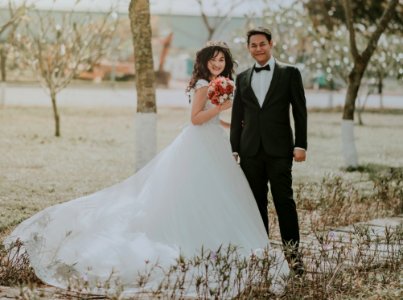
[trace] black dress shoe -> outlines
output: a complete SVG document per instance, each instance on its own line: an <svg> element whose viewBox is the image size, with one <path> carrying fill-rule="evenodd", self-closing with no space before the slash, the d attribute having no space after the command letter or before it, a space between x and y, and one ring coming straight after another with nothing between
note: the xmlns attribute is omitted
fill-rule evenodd
<svg viewBox="0 0 403 300"><path fill-rule="evenodd" d="M302 259L298 259L292 264L291 268L295 275L300 277L304 275L305 271L304 265Z"/></svg>
<svg viewBox="0 0 403 300"><path fill-rule="evenodd" d="M297 257L289 258L287 260L289 264L289 266L293 275L301 277L305 272L303 261L299 255Z"/></svg>

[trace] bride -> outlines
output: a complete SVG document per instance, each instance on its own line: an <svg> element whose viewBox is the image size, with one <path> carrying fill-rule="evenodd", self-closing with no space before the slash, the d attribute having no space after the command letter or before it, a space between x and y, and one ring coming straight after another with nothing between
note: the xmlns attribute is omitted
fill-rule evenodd
<svg viewBox="0 0 403 300"><path fill-rule="evenodd" d="M229 49L224 42L210 42L197 53L193 74L188 89L193 91L191 124L182 131L172 143L137 173L122 182L90 195L47 208L19 224L5 240L6 245L21 241L36 275L45 283L66 289L72 279L84 279L90 283L103 282L111 278L111 274L119 280L125 290L136 291L136 283L139 275L146 267L145 261L156 262L162 269L174 264L178 256L193 257L201 248L215 251L223 245L236 245L239 253L247 257L254 251L269 247L269 241L253 195L241 170L233 158L227 134L220 126L219 113L232 107L231 100L219 105L212 104L207 97L208 82L218 76L233 77L233 60ZM279 278L288 274L288 266L282 254L278 251L278 266L269 271ZM149 287L157 287L162 275L150 278ZM220 125L229 126L224 121Z"/></svg>

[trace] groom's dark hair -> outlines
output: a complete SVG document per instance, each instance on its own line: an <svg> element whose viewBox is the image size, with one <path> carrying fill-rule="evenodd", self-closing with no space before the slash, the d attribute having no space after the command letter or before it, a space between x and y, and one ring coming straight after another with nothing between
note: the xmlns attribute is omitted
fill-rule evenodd
<svg viewBox="0 0 403 300"><path fill-rule="evenodd" d="M259 34L262 34L266 36L269 42L271 41L272 35L271 31L268 29L264 27L257 27L252 29L247 32L247 43L249 46L250 38L251 36Z"/></svg>

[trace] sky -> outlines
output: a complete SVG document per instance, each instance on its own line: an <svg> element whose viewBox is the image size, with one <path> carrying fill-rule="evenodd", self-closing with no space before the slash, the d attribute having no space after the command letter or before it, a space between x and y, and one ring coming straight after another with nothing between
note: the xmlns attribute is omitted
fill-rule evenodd
<svg viewBox="0 0 403 300"><path fill-rule="evenodd" d="M106 10L110 8L111 4L117 4L119 11L126 12L128 7L129 0L54 0L26 0L35 4L38 8L47 9L70 9L76 5L77 9ZM233 3L240 3L233 12L232 16L242 16L246 14L254 14L258 16L261 14L263 5L268 1L262 0L203 0L204 9L208 15L212 15L217 14L218 9L227 7ZM150 0L150 8L152 14L175 14L196 15L200 15L200 8L196 0ZM292 0L273 0L269 3L280 3L284 4ZM0 5L4 5L7 4L8 0L0 0ZM12 0L13 2L18 3L24 0Z"/></svg>

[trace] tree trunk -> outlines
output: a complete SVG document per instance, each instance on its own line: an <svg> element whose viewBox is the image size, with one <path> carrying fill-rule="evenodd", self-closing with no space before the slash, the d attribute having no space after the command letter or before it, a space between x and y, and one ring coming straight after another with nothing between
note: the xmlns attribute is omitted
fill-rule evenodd
<svg viewBox="0 0 403 300"><path fill-rule="evenodd" d="M53 111L55 123L55 135L56 137L60 137L60 119L57 107L56 97L56 93L53 91L50 92L50 93L52 104Z"/></svg>
<svg viewBox="0 0 403 300"><path fill-rule="evenodd" d="M352 71L350 72L349 77L347 91L344 108L343 113L343 119L346 120L354 120L355 103L357 98L359 87L360 89L361 80L364 73L365 67L357 68L359 67L354 67Z"/></svg>
<svg viewBox="0 0 403 300"><path fill-rule="evenodd" d="M354 168L358 167L358 154L356 148L354 136L354 120L355 104L357 97L362 78L365 68L360 68L354 67L349 76L347 91L344 108L343 114L342 129L342 148L344 160L347 167Z"/></svg>
<svg viewBox="0 0 403 300"><path fill-rule="evenodd" d="M354 121L352 120L342 120L341 127L342 143L342 147L343 155L345 162L345 166L348 168L357 168L358 166L358 158L354 135Z"/></svg>
<svg viewBox="0 0 403 300"><path fill-rule="evenodd" d="M7 85L6 82L2 82L4 81L0 82L0 109L3 108L4 108L5 104L5 97L6 89Z"/></svg>
<svg viewBox="0 0 403 300"><path fill-rule="evenodd" d="M382 72L378 72L378 91L380 102L380 109L382 112L384 108L383 99L383 74Z"/></svg>
<svg viewBox="0 0 403 300"><path fill-rule="evenodd" d="M362 114L362 113L364 109L364 104L359 103L361 102L359 98L357 100L358 104L357 102L357 108L356 112L357 110L358 124L359 126L363 125Z"/></svg>
<svg viewBox="0 0 403 300"><path fill-rule="evenodd" d="M138 170L146 164L156 153L156 111L155 80L153 56L151 40L152 36L150 20L150 9L149 0L131 0L129 7L129 15L131 27L135 60L135 76L137 95L137 109L136 124L138 127L136 130L136 170Z"/></svg>
<svg viewBox="0 0 403 300"><path fill-rule="evenodd" d="M134 50L135 62L137 98L138 99L137 112L146 113L156 113L155 85L153 56L151 41L152 35L151 30L150 17L149 0L131 0L129 13L130 17L131 26Z"/></svg>
<svg viewBox="0 0 403 300"><path fill-rule="evenodd" d="M367 92L367 93L362 104L360 103L358 103L357 116L358 114L358 123L360 126L364 125L362 117L362 115L365 109L366 104L370 95L371 95L371 91L370 88Z"/></svg>
<svg viewBox="0 0 403 300"><path fill-rule="evenodd" d="M335 87L335 83L332 77L330 80L330 88L328 100L328 108L331 109L333 108L334 96Z"/></svg>
<svg viewBox="0 0 403 300"><path fill-rule="evenodd" d="M5 51L3 46L0 46L0 63L1 77L1 81L0 86L1 84L0 91L0 108L3 108L5 103L5 99L6 81L6 51Z"/></svg>
<svg viewBox="0 0 403 300"><path fill-rule="evenodd" d="M396 8L400 0L390 0L374 30L370 36L365 50L360 53L357 46L356 32L355 31L353 21L353 12L350 0L342 1L346 19L346 23L349 33L350 51L355 65L349 75L348 85L344 109L343 113L342 130L343 156L344 156L347 167L358 167L358 157L355 145L354 134L354 122L353 124L354 116L355 104L362 77L371 58L377 46L378 41L380 37L386 29L390 21L396 12Z"/></svg>
<svg viewBox="0 0 403 300"><path fill-rule="evenodd" d="M0 57L1 75L1 81L4 82L6 81L6 61L7 55L6 51L3 46L0 46Z"/></svg>

